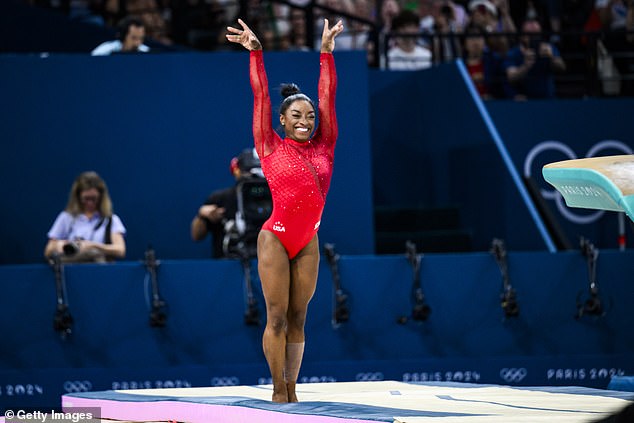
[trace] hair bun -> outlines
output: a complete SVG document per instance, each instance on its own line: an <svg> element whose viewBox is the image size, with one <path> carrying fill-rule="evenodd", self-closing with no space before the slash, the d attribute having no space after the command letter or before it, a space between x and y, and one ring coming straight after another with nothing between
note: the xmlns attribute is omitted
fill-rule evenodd
<svg viewBox="0 0 634 423"><path fill-rule="evenodd" d="M287 98L288 97L296 94L301 93L301 91L299 87L294 83L286 83L288 84L283 84L280 91L283 98Z"/></svg>

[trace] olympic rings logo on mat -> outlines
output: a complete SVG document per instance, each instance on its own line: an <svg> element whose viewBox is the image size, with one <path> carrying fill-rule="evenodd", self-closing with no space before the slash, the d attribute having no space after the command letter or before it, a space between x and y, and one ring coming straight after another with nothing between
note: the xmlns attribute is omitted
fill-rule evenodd
<svg viewBox="0 0 634 423"><path fill-rule="evenodd" d="M512 382L519 383L527 376L528 372L526 368L502 368L499 373L501 378L506 382Z"/></svg>
<svg viewBox="0 0 634 423"><path fill-rule="evenodd" d="M554 140L547 140L536 144L528 153L524 161L523 175L530 178L532 171L533 163L540 154L550 151L560 152L563 156L561 160L575 159L579 158L577 155L569 146L562 142ZM575 212L570 208L566 206L562 196L555 188L550 190L544 189L539 190L544 199L554 200L559 211L565 218L572 222L579 224L588 224L596 221L603 216L604 211L600 210L590 213L579 214ZM599 152L606 150L614 150L626 154L633 154L633 150L623 142L618 140L602 140L591 147L583 157L593 157L597 156ZM548 164L544 162L542 165Z"/></svg>
<svg viewBox="0 0 634 423"><path fill-rule="evenodd" d="M69 393L78 392L89 392L92 388L92 384L89 380L79 381L72 381L68 380L64 382L63 387L64 391Z"/></svg>

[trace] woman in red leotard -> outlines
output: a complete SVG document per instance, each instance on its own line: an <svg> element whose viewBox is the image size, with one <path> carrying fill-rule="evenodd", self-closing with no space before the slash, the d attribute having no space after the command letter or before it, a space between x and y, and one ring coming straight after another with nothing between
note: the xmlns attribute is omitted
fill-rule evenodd
<svg viewBox="0 0 634 423"><path fill-rule="evenodd" d="M336 36L343 31L342 21L337 22L331 29L325 19L320 57L320 73L318 91L319 126L315 128L316 112L313 102L292 83L282 87L283 100L278 115L286 137L282 138L272 128L272 113L266 73L264 67L261 42L245 23L239 19L240 28L228 27L227 39L250 50L250 80L254 96L253 129L255 144L273 198L273 210L270 218L263 226L257 240L258 270L266 303L267 321L263 337L263 349L273 379L273 402L297 402L296 383L304 351L304 326L309 302L315 292L320 257L317 233L331 179L335 145L338 133L335 111L336 74L333 54Z"/></svg>

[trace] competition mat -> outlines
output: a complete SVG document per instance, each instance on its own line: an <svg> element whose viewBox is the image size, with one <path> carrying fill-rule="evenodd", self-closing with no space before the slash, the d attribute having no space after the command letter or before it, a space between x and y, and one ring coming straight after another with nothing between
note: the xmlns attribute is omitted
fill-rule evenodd
<svg viewBox="0 0 634 423"><path fill-rule="evenodd" d="M98 407L102 421L148 422L180 422L221 423L225 422L324 423L371 423L380 422L401 423L440 422L445 423L494 422L587 422L599 420L626 408L632 403L634 393L578 387L515 387L444 382L410 383L392 381L344 382L305 384L297 384L299 403L279 404L270 402L272 385L129 390L93 392L68 394L62 397L62 409L71 411L77 407Z"/></svg>

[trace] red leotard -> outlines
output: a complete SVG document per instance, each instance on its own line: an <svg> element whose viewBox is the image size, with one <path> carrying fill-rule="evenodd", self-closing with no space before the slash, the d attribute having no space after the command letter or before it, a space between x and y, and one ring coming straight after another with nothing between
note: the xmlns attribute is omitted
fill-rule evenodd
<svg viewBox="0 0 634 423"><path fill-rule="evenodd" d="M320 53L320 74L318 92L319 123L312 139L306 142L298 142L288 138L283 139L273 130L271 105L267 79L261 50L250 52L250 79L254 97L253 131L256 150L261 160L262 168L270 188L273 202L272 214L262 228L275 234L284 246L290 259L294 258L312 239L318 230L332 174L334 155L334 149L338 133L335 111L336 74L332 53Z"/></svg>

